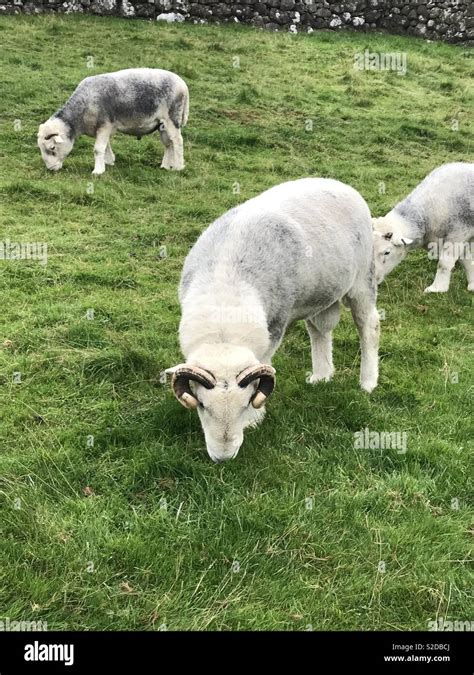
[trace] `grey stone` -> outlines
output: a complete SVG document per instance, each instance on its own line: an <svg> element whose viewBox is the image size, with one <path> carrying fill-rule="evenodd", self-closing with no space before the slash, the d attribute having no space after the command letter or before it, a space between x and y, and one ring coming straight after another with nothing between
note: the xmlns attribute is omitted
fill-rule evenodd
<svg viewBox="0 0 474 675"><path fill-rule="evenodd" d="M217 0L9 0L0 0L0 14L37 14L43 11L68 14L85 12L96 14L156 19L163 14L173 14L195 23L220 22L248 23L260 28L266 27L272 30L289 30L297 33L308 28L339 28L350 26L366 31L383 29L420 36L433 40L440 39L452 42L464 42L468 47L473 39L474 20L472 0Z"/></svg>

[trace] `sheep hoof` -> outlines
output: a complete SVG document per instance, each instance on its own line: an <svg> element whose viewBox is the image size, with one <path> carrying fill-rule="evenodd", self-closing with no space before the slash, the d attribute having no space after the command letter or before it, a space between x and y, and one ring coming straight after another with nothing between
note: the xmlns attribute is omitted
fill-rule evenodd
<svg viewBox="0 0 474 675"><path fill-rule="evenodd" d="M369 393L370 393L376 388L377 384L377 379L373 380L368 380L363 382L361 381L360 385L363 390Z"/></svg>
<svg viewBox="0 0 474 675"><path fill-rule="evenodd" d="M334 369L331 370L325 373L314 373L310 376L309 381L310 384L315 384L321 382L329 382L332 378L334 374Z"/></svg>
<svg viewBox="0 0 474 675"><path fill-rule="evenodd" d="M424 290L424 293L443 293L447 292L448 289L446 288L440 288L433 285L431 285Z"/></svg>

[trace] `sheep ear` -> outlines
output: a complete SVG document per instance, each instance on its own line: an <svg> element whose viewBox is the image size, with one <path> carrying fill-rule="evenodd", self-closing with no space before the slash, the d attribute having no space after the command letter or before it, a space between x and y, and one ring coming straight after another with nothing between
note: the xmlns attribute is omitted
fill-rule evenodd
<svg viewBox="0 0 474 675"><path fill-rule="evenodd" d="M59 135L55 136L55 140L54 138L56 144L60 144L64 142L64 139Z"/></svg>

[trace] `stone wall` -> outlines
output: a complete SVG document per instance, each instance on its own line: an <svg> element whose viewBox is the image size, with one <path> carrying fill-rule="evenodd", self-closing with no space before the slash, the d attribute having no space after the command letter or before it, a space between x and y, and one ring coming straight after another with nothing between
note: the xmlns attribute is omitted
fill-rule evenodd
<svg viewBox="0 0 474 675"><path fill-rule="evenodd" d="M474 4L472 0L351 0L340 1L316 0L146 0L36 0L0 0L0 14L56 12L71 13L79 12L165 20L187 20L195 23L216 22L232 22L247 23L261 28L295 32L311 32L318 29L338 29L349 28L361 31L380 29L392 32L420 36L429 39L440 39L448 41L474 43Z"/></svg>

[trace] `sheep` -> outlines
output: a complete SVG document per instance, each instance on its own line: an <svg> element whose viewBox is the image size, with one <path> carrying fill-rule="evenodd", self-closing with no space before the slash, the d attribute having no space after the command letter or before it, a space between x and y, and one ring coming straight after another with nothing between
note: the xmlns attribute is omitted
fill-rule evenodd
<svg viewBox="0 0 474 675"><path fill-rule="evenodd" d="M106 165L114 165L115 157L110 144L110 138L117 131L135 136L139 139L158 130L165 149L161 168L179 170L184 169L182 129L186 124L189 111L189 95L187 85L178 75L164 70L145 68L138 68L91 76L82 80L65 105L44 123L39 126L38 143L44 163L49 170L58 171L71 151L75 141L80 135L85 134L95 138L94 150L95 162L93 175L102 175Z"/></svg>
<svg viewBox="0 0 474 675"><path fill-rule="evenodd" d="M397 204L386 216L373 219L374 235L374 252L377 283L381 283L385 276L405 258L408 252L416 248L423 247L429 251L429 256L438 260L437 272L433 283L425 289L425 293L442 293L448 291L451 273L457 259L460 259L466 273L469 291L474 291L474 263L471 250L474 237L474 164L461 162L444 164L433 171L402 201Z"/></svg>
<svg viewBox="0 0 474 675"><path fill-rule="evenodd" d="M361 341L361 386L369 393L376 387L378 376L379 317L376 307L376 285L374 276L371 219L367 204L356 190L336 180L321 178L306 178L277 185L224 214L208 227L193 246L184 263L179 291L182 314L179 331L181 349L186 361L165 371L172 374L172 388L178 401L190 409L197 409L204 432L208 454L215 463L235 458L242 444L244 428L260 423L264 414L264 405L275 386L275 373L271 360L290 324L298 319L305 319L311 343L312 365L311 384L330 380L334 371L332 355L332 331L339 321L339 301L344 299L352 311Z"/></svg>

